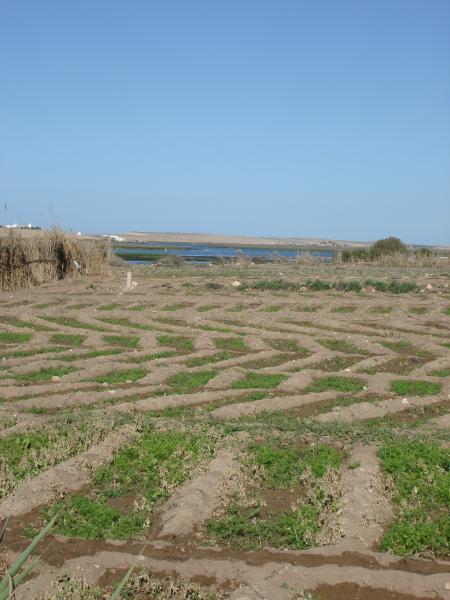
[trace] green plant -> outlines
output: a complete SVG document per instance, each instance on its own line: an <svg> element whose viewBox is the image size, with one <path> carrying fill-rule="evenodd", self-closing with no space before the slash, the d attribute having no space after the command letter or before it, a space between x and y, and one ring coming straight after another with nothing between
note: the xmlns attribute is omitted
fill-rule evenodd
<svg viewBox="0 0 450 600"><path fill-rule="evenodd" d="M213 378L217 375L217 371L204 371L200 372L192 372L178 373L172 376L168 379L167 383L172 386L183 389L193 389L201 387L205 385Z"/></svg>
<svg viewBox="0 0 450 600"><path fill-rule="evenodd" d="M205 435L173 431L155 432L150 430L143 433L138 440L117 452L110 463L96 470L93 475L92 486L83 494L74 494L54 503L50 510L50 514L59 513L58 532L74 537L97 539L105 538L118 539L128 539L139 535L150 526L150 516L156 504L169 495L171 491L186 479L197 462L203 455L212 455L212 446ZM122 499L121 508L115 508L109 504L109 499Z"/></svg>
<svg viewBox="0 0 450 600"><path fill-rule="evenodd" d="M338 306L333 309L332 308L332 312L339 313L352 313L356 310L356 306Z"/></svg>
<svg viewBox="0 0 450 600"><path fill-rule="evenodd" d="M65 317L61 316L41 316L40 318L53 323L67 327L97 331L103 332L107 330L101 326L86 322L79 321L78 319Z"/></svg>
<svg viewBox="0 0 450 600"><path fill-rule="evenodd" d="M397 395L410 396L415 396L434 395L439 393L442 389L442 384L425 381L409 380L398 380L391 383L391 388Z"/></svg>
<svg viewBox="0 0 450 600"><path fill-rule="evenodd" d="M274 375L262 374L253 372L249 372L242 378L232 384L232 389L262 388L272 388L277 387L280 383L286 379L286 375L282 374L272 374Z"/></svg>
<svg viewBox="0 0 450 600"><path fill-rule="evenodd" d="M176 348L180 352L192 352L194 349L194 344L192 339L187 337L179 336L163 335L157 336L157 340L160 345L172 347Z"/></svg>
<svg viewBox="0 0 450 600"><path fill-rule="evenodd" d="M403 242L399 238L393 237L389 237L382 239L378 240L371 246L369 250L369 254L372 259L379 257L383 255L390 255L400 253L407 253L407 248Z"/></svg>
<svg viewBox="0 0 450 600"><path fill-rule="evenodd" d="M23 383L28 383L38 381L48 381L55 377L62 377L66 375L76 371L77 369L70 367L48 367L46 368L42 368L37 371L34 371L20 374L15 376L15 378Z"/></svg>
<svg viewBox="0 0 450 600"><path fill-rule="evenodd" d="M32 338L32 333L27 333L5 332L0 332L0 344L15 344L27 342Z"/></svg>
<svg viewBox="0 0 450 600"><path fill-rule="evenodd" d="M230 352L226 351L221 351L209 356L197 357L190 359L185 362L186 366L191 367L204 366L202 365L213 363L220 362L231 359L234 355Z"/></svg>
<svg viewBox="0 0 450 600"><path fill-rule="evenodd" d="M238 352L245 352L249 350L244 341L239 337L235 338L214 338L214 343L217 348L221 350L231 351Z"/></svg>
<svg viewBox="0 0 450 600"><path fill-rule="evenodd" d="M119 346L135 348L139 345L140 339L138 336L109 335L103 335L103 341L108 344L114 346Z"/></svg>
<svg viewBox="0 0 450 600"><path fill-rule="evenodd" d="M396 342L380 342L383 346L399 354L404 355L412 355L424 358L431 358L431 353L425 350L421 350L413 346L410 342L405 340L403 340Z"/></svg>
<svg viewBox="0 0 450 600"><path fill-rule="evenodd" d="M81 346L86 339L86 336L76 334L72 334L54 333L51 338L50 341L54 343L59 344L70 346Z"/></svg>
<svg viewBox="0 0 450 600"><path fill-rule="evenodd" d="M266 339L267 343L274 349L283 352L290 352L294 353L300 357L305 357L309 355L309 351L305 348L299 345L296 340L281 338L275 339Z"/></svg>
<svg viewBox="0 0 450 600"><path fill-rule="evenodd" d="M110 311L115 309L120 308L120 305L116 303L109 303L111 304L107 304L97 307L97 310L106 311Z"/></svg>
<svg viewBox="0 0 450 600"><path fill-rule="evenodd" d="M11 594L29 574L37 564L38 560L33 561L24 567L25 563L41 540L48 534L54 525L57 519L57 515L55 515L49 522L34 538L23 552L19 556L13 564L7 569L7 573L0 581L0 600L7 600L12 597Z"/></svg>
<svg viewBox="0 0 450 600"><path fill-rule="evenodd" d="M340 392L356 392L364 390L364 382L360 379L348 377L336 377L325 377L314 380L312 384L303 390L307 393L315 393L333 390Z"/></svg>
<svg viewBox="0 0 450 600"><path fill-rule="evenodd" d="M427 552L444 557L449 556L450 520L448 509L450 502L450 452L448 448L439 447L436 443L411 440L387 442L379 452L382 467L384 472L392 478L395 488L393 499L397 507L397 515L381 541L381 549L401 555L410 555Z"/></svg>

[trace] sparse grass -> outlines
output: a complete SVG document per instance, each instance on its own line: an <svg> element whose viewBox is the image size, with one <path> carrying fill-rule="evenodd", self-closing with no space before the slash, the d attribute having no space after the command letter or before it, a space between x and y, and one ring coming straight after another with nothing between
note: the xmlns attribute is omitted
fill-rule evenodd
<svg viewBox="0 0 450 600"><path fill-rule="evenodd" d="M15 327L22 328L28 328L33 330L42 331L50 331L50 328L41 324L30 321L26 321L13 316L8 315L0 316L0 323L5 323Z"/></svg>
<svg viewBox="0 0 450 600"><path fill-rule="evenodd" d="M344 377L334 377L326 377L315 379L312 384L305 388L304 393L317 393L332 390L340 392L358 392L364 390L364 382L358 378Z"/></svg>
<svg viewBox="0 0 450 600"><path fill-rule="evenodd" d="M394 307L386 306L376 306L378 307L374 307L370 308L370 312L373 314L388 314L392 312L393 308Z"/></svg>
<svg viewBox="0 0 450 600"><path fill-rule="evenodd" d="M97 310L106 311L110 311L115 309L120 308L120 305L116 303L111 303L109 304L102 305L98 307L97 306Z"/></svg>
<svg viewBox="0 0 450 600"><path fill-rule="evenodd" d="M46 469L60 462L85 450L90 446L98 443L108 434L122 424L128 418L121 415L111 415L95 421L89 419L68 417L58 424L35 431L10 435L4 438L0 438L0 497L4 497L13 492L21 480L35 476Z"/></svg>
<svg viewBox="0 0 450 600"><path fill-rule="evenodd" d="M355 312L356 308L357 307L352 305L350 306L338 306L334 308L333 308L331 312L338 313L351 313Z"/></svg>
<svg viewBox="0 0 450 600"><path fill-rule="evenodd" d="M211 304L207 305L202 305L196 308L196 311L199 312L207 312L216 309L220 308L220 305L216 304Z"/></svg>
<svg viewBox="0 0 450 600"><path fill-rule="evenodd" d="M308 465L315 477L322 477L328 467L339 468L343 456L335 448L323 445L317 445L302 447L295 445L277 445L273 443L251 443L248 449L251 456L250 461L262 469L261 478L263 486L273 489L282 488L291 489L297 482Z"/></svg>
<svg viewBox="0 0 450 600"><path fill-rule="evenodd" d="M423 307L417 306L419 307L411 307L409 310L410 313L415 314L421 315L426 314L428 313L428 309L427 307Z"/></svg>
<svg viewBox="0 0 450 600"><path fill-rule="evenodd" d="M317 311L320 307L316 305L297 305L295 308L296 311L303 312L308 312L312 313L313 312L317 312Z"/></svg>
<svg viewBox="0 0 450 600"><path fill-rule="evenodd" d="M133 322L126 318L117 318L97 317L97 320L102 322L106 324L115 325L128 328L135 329L153 331L155 327L146 324Z"/></svg>
<svg viewBox="0 0 450 600"><path fill-rule="evenodd" d="M170 358L177 355L179 353L176 351L164 351L156 353L148 354L140 356L133 356L126 361L132 363L141 363L148 362L161 359Z"/></svg>
<svg viewBox="0 0 450 600"><path fill-rule="evenodd" d="M69 346L81 346L86 339L86 336L82 335L74 334L70 334L56 333L52 335L50 341L53 343Z"/></svg>
<svg viewBox="0 0 450 600"><path fill-rule="evenodd" d="M232 329L228 328L214 326L206 325L199 325L195 327L200 330L209 332L228 333L232 333Z"/></svg>
<svg viewBox="0 0 450 600"><path fill-rule="evenodd" d="M283 352L288 352L295 353L299 359L301 356L302 358L307 357L310 353L307 349L300 346L296 340L290 339L280 338L275 339L266 339L265 341L274 349Z"/></svg>
<svg viewBox="0 0 450 600"><path fill-rule="evenodd" d="M241 312L248 309L249 307L243 304L237 304L233 306L227 309L226 308L226 312Z"/></svg>
<svg viewBox="0 0 450 600"><path fill-rule="evenodd" d="M444 368L435 370L430 373L430 375L435 376L442 377L446 377L450 376L450 367L448 368Z"/></svg>
<svg viewBox="0 0 450 600"><path fill-rule="evenodd" d="M309 366L308 368L318 370L334 372L340 371L349 367L361 360L361 356L344 355L346 356L339 355L324 360L318 363Z"/></svg>
<svg viewBox="0 0 450 600"><path fill-rule="evenodd" d="M342 457L335 449L321 445L301 449L298 445L279 446L274 444L250 444L248 451L248 467L250 471L258 473L259 487L252 503L244 505L234 502L228 505L225 516L208 520L208 531L215 540L235 546L248 548L265 547L279 547L297 549L302 549L316 545L320 532L320 514L325 504L330 502L334 504L330 510L337 510L339 505L333 497L333 491L323 482L324 478L331 480L341 465ZM262 500L265 489L281 490L299 489L299 496L295 504L285 508L272 508L269 503L266 509Z"/></svg>
<svg viewBox="0 0 450 600"><path fill-rule="evenodd" d="M425 358L431 357L431 353L425 350L421 350L413 346L410 342L405 340L403 340L396 342L380 342L383 346L399 354L404 355L412 355Z"/></svg>
<svg viewBox="0 0 450 600"><path fill-rule="evenodd" d="M267 312L271 313L274 312L278 312L284 308L284 306L282 305L270 305L260 309L261 312Z"/></svg>
<svg viewBox="0 0 450 600"><path fill-rule="evenodd" d="M194 343L192 339L187 337L181 336L161 335L157 337L158 343L163 346L173 347L177 349L177 351L186 353L194 351Z"/></svg>
<svg viewBox="0 0 450 600"><path fill-rule="evenodd" d="M24 343L30 341L32 337L33 333L27 333L5 332L0 332L0 344L15 344Z"/></svg>
<svg viewBox="0 0 450 600"><path fill-rule="evenodd" d="M264 374L252 372L249 372L242 378L232 384L232 389L262 388L275 388L288 377L283 374Z"/></svg>
<svg viewBox="0 0 450 600"><path fill-rule="evenodd" d="M204 365L223 361L228 360L234 357L232 353L228 351L221 351L209 356L197 357L190 359L185 362L186 366L191 367L203 366Z"/></svg>
<svg viewBox="0 0 450 600"><path fill-rule="evenodd" d="M397 441L385 444L379 452L382 470L393 479L395 490L393 499L397 507L397 514L381 541L381 549L400 555L422 554L447 558L449 554L450 515L448 509L450 505L450 449L439 447L436 443L415 441Z"/></svg>
<svg viewBox="0 0 450 600"><path fill-rule="evenodd" d="M125 349L117 348L109 348L111 349L99 350L92 350L86 353L81 354L69 353L65 355L59 356L56 359L60 361L71 362L78 360L87 360L103 356L111 356L120 354L126 351ZM61 350L61 348L58 349ZM65 350L65 348L62 349Z"/></svg>
<svg viewBox="0 0 450 600"><path fill-rule="evenodd" d="M67 306L66 308L72 310L81 310L92 306L92 303L79 303L75 304L72 304Z"/></svg>
<svg viewBox="0 0 450 600"><path fill-rule="evenodd" d="M0 354L0 359L5 359L5 360L17 358L25 358L34 356L38 356L42 354L62 352L66 351L66 348L59 346L51 346L47 347L36 348L31 350L22 350L10 352L8 353Z"/></svg>
<svg viewBox="0 0 450 600"><path fill-rule="evenodd" d="M208 439L202 435L169 431L144 433L137 441L116 453L111 463L98 469L94 474L91 490L84 494L75 494L55 503L50 510L50 514L59 514L57 529L59 533L73 537L97 539L105 538L116 539L127 539L135 537L145 531L151 525L151 514L156 504L168 496L171 491L184 481L202 455L213 453Z"/></svg>
<svg viewBox="0 0 450 600"><path fill-rule="evenodd" d="M446 307L443 312L445 315L450 316L450 306L448 307Z"/></svg>
<svg viewBox="0 0 450 600"><path fill-rule="evenodd" d="M114 346L118 346L134 348L138 346L141 339L137 336L110 335L103 335L103 341L107 344Z"/></svg>
<svg viewBox="0 0 450 600"><path fill-rule="evenodd" d="M372 374L380 372L386 372L401 375L408 375L413 370L424 364L427 360L414 356L400 356L375 367L364 368L361 372Z"/></svg>
<svg viewBox="0 0 450 600"><path fill-rule="evenodd" d="M341 352L349 354L359 354L363 355L368 353L367 352L359 348L352 343L346 340L338 339L318 339L317 342L324 347L330 350L335 351Z"/></svg>
<svg viewBox="0 0 450 600"><path fill-rule="evenodd" d="M23 383L30 383L37 382L50 381L54 377L62 377L66 375L76 371L77 369L70 367L45 367L47 368L42 368L36 371L15 375L15 379Z"/></svg>
<svg viewBox="0 0 450 600"><path fill-rule="evenodd" d="M391 383L391 390L398 395L407 396L417 396L434 395L440 393L442 389L442 384L425 381L411 380L398 380Z"/></svg>
<svg viewBox="0 0 450 600"><path fill-rule="evenodd" d="M221 350L236 352L245 352L250 351L248 347L242 339L238 337L236 338L214 338L214 343L217 348Z"/></svg>
<svg viewBox="0 0 450 600"><path fill-rule="evenodd" d="M78 319L61 316L41 316L40 318L52 323L54 323L62 326L80 329L84 329L103 332L108 330L98 325L86 322L79 321Z"/></svg>
<svg viewBox="0 0 450 600"><path fill-rule="evenodd" d="M170 385L182 389L190 390L202 387L217 375L217 371L211 370L212 371L192 372L184 372L178 373L170 377L167 382Z"/></svg>
<svg viewBox="0 0 450 600"><path fill-rule="evenodd" d="M169 312L173 311L177 311L179 310L187 307L191 305L187 303L174 303L176 304L167 305L161 308L161 310L165 311L169 311Z"/></svg>
<svg viewBox="0 0 450 600"><path fill-rule="evenodd" d="M138 368L134 369L130 369L119 371L115 371L95 377L95 381L98 383L107 383L111 385L123 384L129 382L134 382L146 376L147 375L147 371L143 369Z"/></svg>
<svg viewBox="0 0 450 600"><path fill-rule="evenodd" d="M274 356L265 358L255 358L254 360L244 363L239 364L241 367L247 369L261 369L265 368L274 367L297 358L296 354L288 353L281 353Z"/></svg>

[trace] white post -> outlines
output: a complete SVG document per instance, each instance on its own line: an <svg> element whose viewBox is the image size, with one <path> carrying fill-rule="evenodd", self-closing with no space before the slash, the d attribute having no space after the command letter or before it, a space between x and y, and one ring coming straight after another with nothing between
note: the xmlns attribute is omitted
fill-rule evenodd
<svg viewBox="0 0 450 600"><path fill-rule="evenodd" d="M133 272L129 271L127 272L126 287L127 290L131 289L132 277L132 273Z"/></svg>

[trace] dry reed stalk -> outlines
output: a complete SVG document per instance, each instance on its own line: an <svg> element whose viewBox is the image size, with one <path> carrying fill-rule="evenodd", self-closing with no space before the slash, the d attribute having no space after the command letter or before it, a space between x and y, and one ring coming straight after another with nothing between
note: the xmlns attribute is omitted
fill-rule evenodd
<svg viewBox="0 0 450 600"><path fill-rule="evenodd" d="M12 291L40 284L46 281L59 280L79 274L84 275L96 275L105 273L109 268L111 256L110 242L103 240L80 240L65 234L57 230L53 230L36 237L26 237L15 231L10 231L7 236L0 238L0 290L5 291Z"/></svg>

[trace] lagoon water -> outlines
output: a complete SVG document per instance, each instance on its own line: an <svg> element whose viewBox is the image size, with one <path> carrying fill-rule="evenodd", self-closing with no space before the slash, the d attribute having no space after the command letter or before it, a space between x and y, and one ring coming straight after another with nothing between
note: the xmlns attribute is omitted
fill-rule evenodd
<svg viewBox="0 0 450 600"><path fill-rule="evenodd" d="M216 260L222 258L226 259L235 258L241 253L251 258L256 258L269 261L277 257L281 257L293 259L302 255L302 251L296 249L241 247L175 243L172 243L165 248L162 245L142 244L135 248L117 248L115 252L119 252L122 256L126 254L155 255L178 255L194 262L202 262L208 259ZM326 261L332 259L335 255L334 250L315 250L306 252L311 256L319 257ZM146 261L130 261L130 262L141 263Z"/></svg>

